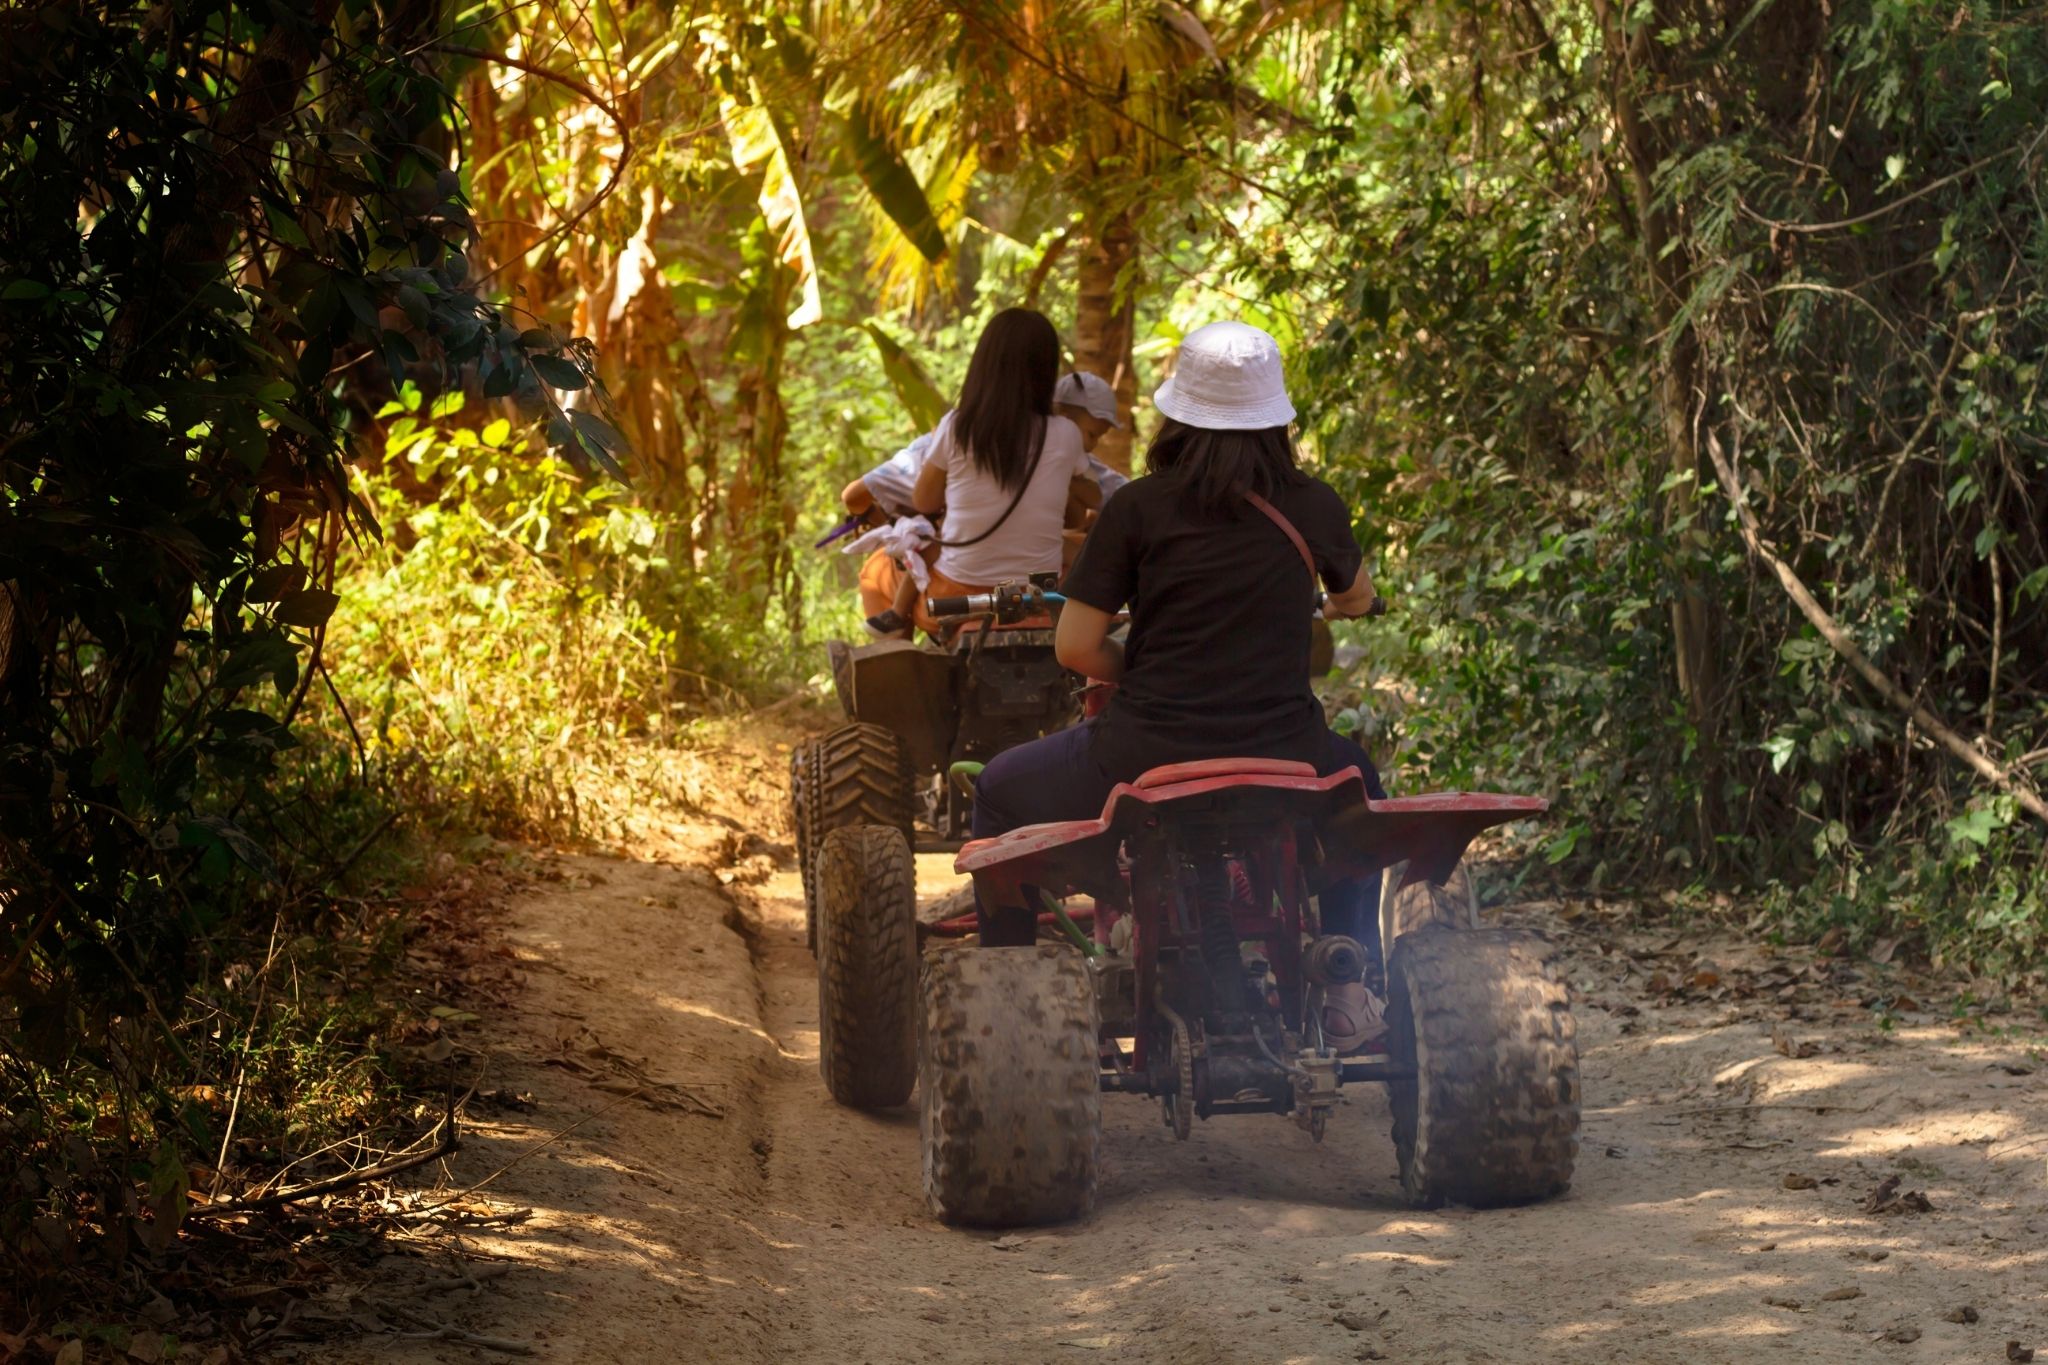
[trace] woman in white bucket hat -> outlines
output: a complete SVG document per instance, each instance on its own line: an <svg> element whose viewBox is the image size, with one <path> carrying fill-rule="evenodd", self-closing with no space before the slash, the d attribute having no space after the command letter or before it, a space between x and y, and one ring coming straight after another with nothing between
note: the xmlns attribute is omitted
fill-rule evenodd
<svg viewBox="0 0 2048 1365"><path fill-rule="evenodd" d="M1104 714L1083 725L1008 750L989 763L977 782L973 834L988 838L1023 825L1097 815L1114 786L1164 764L1209 758L1258 757L1309 762L1325 775L1356 766L1374 798L1385 794L1374 766L1359 744L1329 730L1310 687L1311 614L1321 591L1325 618L1368 615L1377 597L1351 529L1351 511L1333 489L1299 469L1287 425L1294 419L1275 339L1254 326L1227 320L1209 324L1184 339L1173 374L1153 395L1164 422L1146 452L1147 473L1110 496L1063 584L1066 599L1055 638L1061 663L1089 677L1119 683ZM1363 933L1367 895L1364 886L1337 886L1321 896L1325 932ZM1026 906L981 906L984 944L1030 943L1037 918ZM1362 999L1338 1034L1363 1042L1376 1026L1376 1012ZM1129 606L1128 641L1113 640L1114 617Z"/></svg>

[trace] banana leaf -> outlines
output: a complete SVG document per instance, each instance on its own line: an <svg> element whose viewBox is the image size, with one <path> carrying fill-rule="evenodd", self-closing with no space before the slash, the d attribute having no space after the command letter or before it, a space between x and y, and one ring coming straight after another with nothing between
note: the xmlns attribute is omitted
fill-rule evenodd
<svg viewBox="0 0 2048 1365"><path fill-rule="evenodd" d="M914 172L891 145L880 126L864 106L857 102L841 122L841 130L857 173L879 207L896 224L927 261L936 264L949 252L945 232Z"/></svg>
<svg viewBox="0 0 2048 1365"><path fill-rule="evenodd" d="M916 425L919 432L931 431L950 406L944 396L909 352L893 339L875 322L868 322L863 326L875 344L886 376L897 397Z"/></svg>

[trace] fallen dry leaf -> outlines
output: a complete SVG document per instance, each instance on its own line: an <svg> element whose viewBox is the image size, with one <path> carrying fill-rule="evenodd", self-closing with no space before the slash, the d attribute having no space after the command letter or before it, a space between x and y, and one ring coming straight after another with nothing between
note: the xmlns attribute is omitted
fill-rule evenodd
<svg viewBox="0 0 2048 1365"><path fill-rule="evenodd" d="M1771 1037L1774 1048L1779 1054L1796 1059L1810 1058L1818 1054L1821 1046L1813 1040L1796 1040L1780 1025L1773 1025Z"/></svg>
<svg viewBox="0 0 2048 1365"><path fill-rule="evenodd" d="M1801 1310L1803 1306L1799 1300L1784 1297L1764 1296L1762 1302L1766 1305L1796 1311Z"/></svg>
<svg viewBox="0 0 2048 1365"><path fill-rule="evenodd" d="M1907 1325L1900 1325L1887 1330L1877 1338L1881 1341L1898 1344L1909 1344L1918 1340L1922 1332L1917 1326Z"/></svg>
<svg viewBox="0 0 2048 1365"><path fill-rule="evenodd" d="M1933 1206L1922 1191L1898 1192L1902 1177L1895 1175L1888 1177L1870 1192L1861 1204L1862 1211L1876 1215L1934 1212Z"/></svg>
<svg viewBox="0 0 2048 1365"><path fill-rule="evenodd" d="M1964 1305L1952 1310L1944 1316L1944 1320L1952 1323L1975 1324L1980 1320L1980 1314L1974 1306Z"/></svg>
<svg viewBox="0 0 2048 1365"><path fill-rule="evenodd" d="M1861 1297L1863 1292L1859 1287L1847 1286L1828 1291L1820 1296L1821 1300L1827 1302L1839 1302L1852 1300Z"/></svg>
<svg viewBox="0 0 2048 1365"><path fill-rule="evenodd" d="M1835 955L1845 947L1848 933L1839 925L1828 929L1815 944L1815 953L1825 956Z"/></svg>
<svg viewBox="0 0 2048 1365"><path fill-rule="evenodd" d="M1785 1174L1781 1185L1788 1190L1808 1190L1817 1188L1819 1182L1813 1177L1796 1172Z"/></svg>
<svg viewBox="0 0 2048 1365"><path fill-rule="evenodd" d="M2035 1349L2021 1346L2019 1341L2011 1340L2006 1343L2006 1359L2010 1362L2017 1362L2022 1365L2035 1359Z"/></svg>

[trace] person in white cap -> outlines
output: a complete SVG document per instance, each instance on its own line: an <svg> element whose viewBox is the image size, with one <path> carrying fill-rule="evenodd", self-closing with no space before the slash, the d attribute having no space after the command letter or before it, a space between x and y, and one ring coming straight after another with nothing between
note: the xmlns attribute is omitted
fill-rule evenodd
<svg viewBox="0 0 2048 1365"><path fill-rule="evenodd" d="M1098 814L1114 786L1160 765L1207 758L1258 757L1308 762L1325 775L1355 766L1373 797L1385 796L1374 765L1359 744L1330 730L1310 686L1311 615L1321 592L1325 618L1368 615L1378 598L1352 530L1352 512L1335 491L1299 468L1288 428L1294 416L1274 338L1242 322L1218 322L1193 332L1183 341L1174 372L1153 397L1165 421L1147 449L1147 473L1108 498L1063 585L1066 601L1056 631L1060 662L1085 676L1119 684L1104 713L1088 723L1005 751L977 779L973 834L987 838L1026 825ZM1032 942L1037 924L1033 907L980 905L982 942L995 946ZM1329 887L1320 898L1325 932L1363 934L1368 888L1355 884ZM1379 1026L1373 1001L1345 1001L1344 1038L1356 1044ZM1117 613L1129 607L1127 641L1111 637Z"/></svg>

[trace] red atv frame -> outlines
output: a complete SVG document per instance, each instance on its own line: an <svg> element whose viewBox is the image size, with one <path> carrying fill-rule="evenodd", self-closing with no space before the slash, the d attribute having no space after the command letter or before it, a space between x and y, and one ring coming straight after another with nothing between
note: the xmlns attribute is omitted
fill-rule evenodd
<svg viewBox="0 0 2048 1365"><path fill-rule="evenodd" d="M1415 1203L1496 1206L1552 1197L1569 1187L1579 1136L1579 1085L1574 1020L1546 940L1525 931L1480 928L1460 858L1484 828L1542 814L1542 799L1466 792L1370 801L1358 769L1320 777L1307 765L1252 757L1163 766L1113 790L1098 818L1033 825L961 846L955 862L987 904L1038 907L1042 941L1031 947L981 947L972 915L919 927L909 846L897 829L865 825L830 831L817 851L821 1064L834 1097L861 1107L895 1106L920 1091L924 1181L933 1210L950 1222L1004 1227L1084 1217L1097 1194L1103 1092L1157 1096L1177 1137L1188 1138L1196 1116L1287 1113L1319 1140L1346 1084L1386 1084L1403 1187ZM1323 992L1364 979L1386 998L1386 1033L1371 1050L1340 1057L1321 1034ZM1342 878L1381 881L1377 922L1352 927L1357 939L1325 931L1316 892ZM936 943L918 967L920 933Z"/></svg>
<svg viewBox="0 0 2048 1365"><path fill-rule="evenodd" d="M1098 819L1032 826L963 847L956 862L996 904L1048 904L1077 891L1095 898L1084 943L934 952L926 961L920 1074L925 1180L934 1210L949 1221L996 1226L1057 1221L1086 1214L1096 1193L1102 1091L1160 1096L1175 1135L1186 1138L1194 1116L1288 1113L1318 1138L1346 1083L1379 1082L1390 1087L1402 1184L1416 1203L1497 1206L1551 1197L1569 1186L1577 1147L1579 1088L1573 1017L1546 943L1534 933L1473 927L1462 898L1441 894L1471 839L1487 827L1542 813L1541 799L1464 792L1369 801L1356 768L1321 778L1307 765L1256 759L1226 759L1160 768L1114 790ZM1318 992L1372 970L1383 960L1388 1029L1380 1049L1340 1058L1320 1040ZM1369 945L1321 934L1311 891L1335 879L1385 874L1380 919ZM1078 940L1077 917L1055 906L1045 916Z"/></svg>

